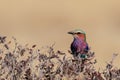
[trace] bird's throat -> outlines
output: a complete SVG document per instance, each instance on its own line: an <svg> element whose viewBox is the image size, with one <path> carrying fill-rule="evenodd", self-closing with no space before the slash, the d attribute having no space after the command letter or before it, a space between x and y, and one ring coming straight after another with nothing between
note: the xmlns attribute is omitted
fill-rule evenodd
<svg viewBox="0 0 120 80"><path fill-rule="evenodd" d="M86 41L86 37L85 34L78 34L78 38L82 39L82 40Z"/></svg>

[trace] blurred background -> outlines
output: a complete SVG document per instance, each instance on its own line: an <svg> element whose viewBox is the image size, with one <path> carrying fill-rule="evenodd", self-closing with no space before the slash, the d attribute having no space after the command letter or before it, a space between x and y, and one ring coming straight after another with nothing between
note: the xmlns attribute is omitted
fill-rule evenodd
<svg viewBox="0 0 120 80"><path fill-rule="evenodd" d="M76 29L83 29L86 33L87 37L87 41L90 45L92 52L93 50L96 54L96 59L98 60L97 67L104 67L106 63L104 62L111 60L112 54L115 53L120 53L120 1L118 0L114 1L110 0L63 0L0 0L0 35L5 35L11 37L13 36L17 38L18 42L24 45L25 44L27 43L32 44L37 44L38 47L46 46L47 45L52 45L55 41L55 48L56 50L60 50L67 53L67 52L70 48L70 45L72 41L72 36L67 34L67 32ZM120 68L120 54L116 59L114 63L115 66L119 66Z"/></svg>

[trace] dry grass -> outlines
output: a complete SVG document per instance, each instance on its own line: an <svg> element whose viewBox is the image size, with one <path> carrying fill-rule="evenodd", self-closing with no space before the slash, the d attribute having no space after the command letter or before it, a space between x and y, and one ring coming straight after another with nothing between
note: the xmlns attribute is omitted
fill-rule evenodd
<svg viewBox="0 0 120 80"><path fill-rule="evenodd" d="M107 65L106 63L106 67L101 73L98 69L97 71L94 66L97 62L97 61L95 58L95 53L90 51L88 51L87 56L87 58L77 58L69 57L64 53L58 50L59 51L55 51L53 47L55 45L44 47L46 48L38 49L37 50L36 45L31 46L33 47L28 47L28 45L20 45L14 37L13 37L11 41L8 41L6 37L7 36L0 36L0 80L120 80L120 69L114 68L112 64L113 64L113 61L117 55L118 54L113 54L112 61L110 61ZM11 47L10 45L13 43L13 44ZM41 51L44 50L44 52ZM70 51L67 52L70 53Z"/></svg>

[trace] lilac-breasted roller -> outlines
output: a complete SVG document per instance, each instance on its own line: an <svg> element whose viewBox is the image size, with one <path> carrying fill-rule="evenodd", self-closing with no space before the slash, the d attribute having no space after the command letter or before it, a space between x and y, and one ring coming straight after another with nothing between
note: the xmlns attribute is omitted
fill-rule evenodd
<svg viewBox="0 0 120 80"><path fill-rule="evenodd" d="M80 29L75 29L77 30L74 30L67 33L73 35L73 39L74 38L72 43L71 44L71 50L74 57L77 57L78 55L82 58L86 58L86 53L87 53L89 49L88 45L86 41L86 35L84 31Z"/></svg>

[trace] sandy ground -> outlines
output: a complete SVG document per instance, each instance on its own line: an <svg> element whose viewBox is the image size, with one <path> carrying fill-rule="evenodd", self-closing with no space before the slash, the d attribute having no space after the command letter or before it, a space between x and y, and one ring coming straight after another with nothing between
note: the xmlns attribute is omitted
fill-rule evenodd
<svg viewBox="0 0 120 80"><path fill-rule="evenodd" d="M6 35L9 37L15 36L19 42L20 43L24 45L26 43L33 44L37 44L39 48L40 47L53 44L54 42L56 43L55 48L57 50L61 50L67 54L67 52L69 49L70 44L72 40L72 36L68 35L67 32L71 30L78 29L82 29L86 32L87 38L87 42L88 42L90 46L92 51L96 52L96 57L98 61L96 67L103 67L105 66L105 62L111 59L112 53L120 53L120 1L118 0L114 1L110 0L81 0L34 0L1 0L0 3L0 35ZM116 59L114 65L120 67L120 54Z"/></svg>

